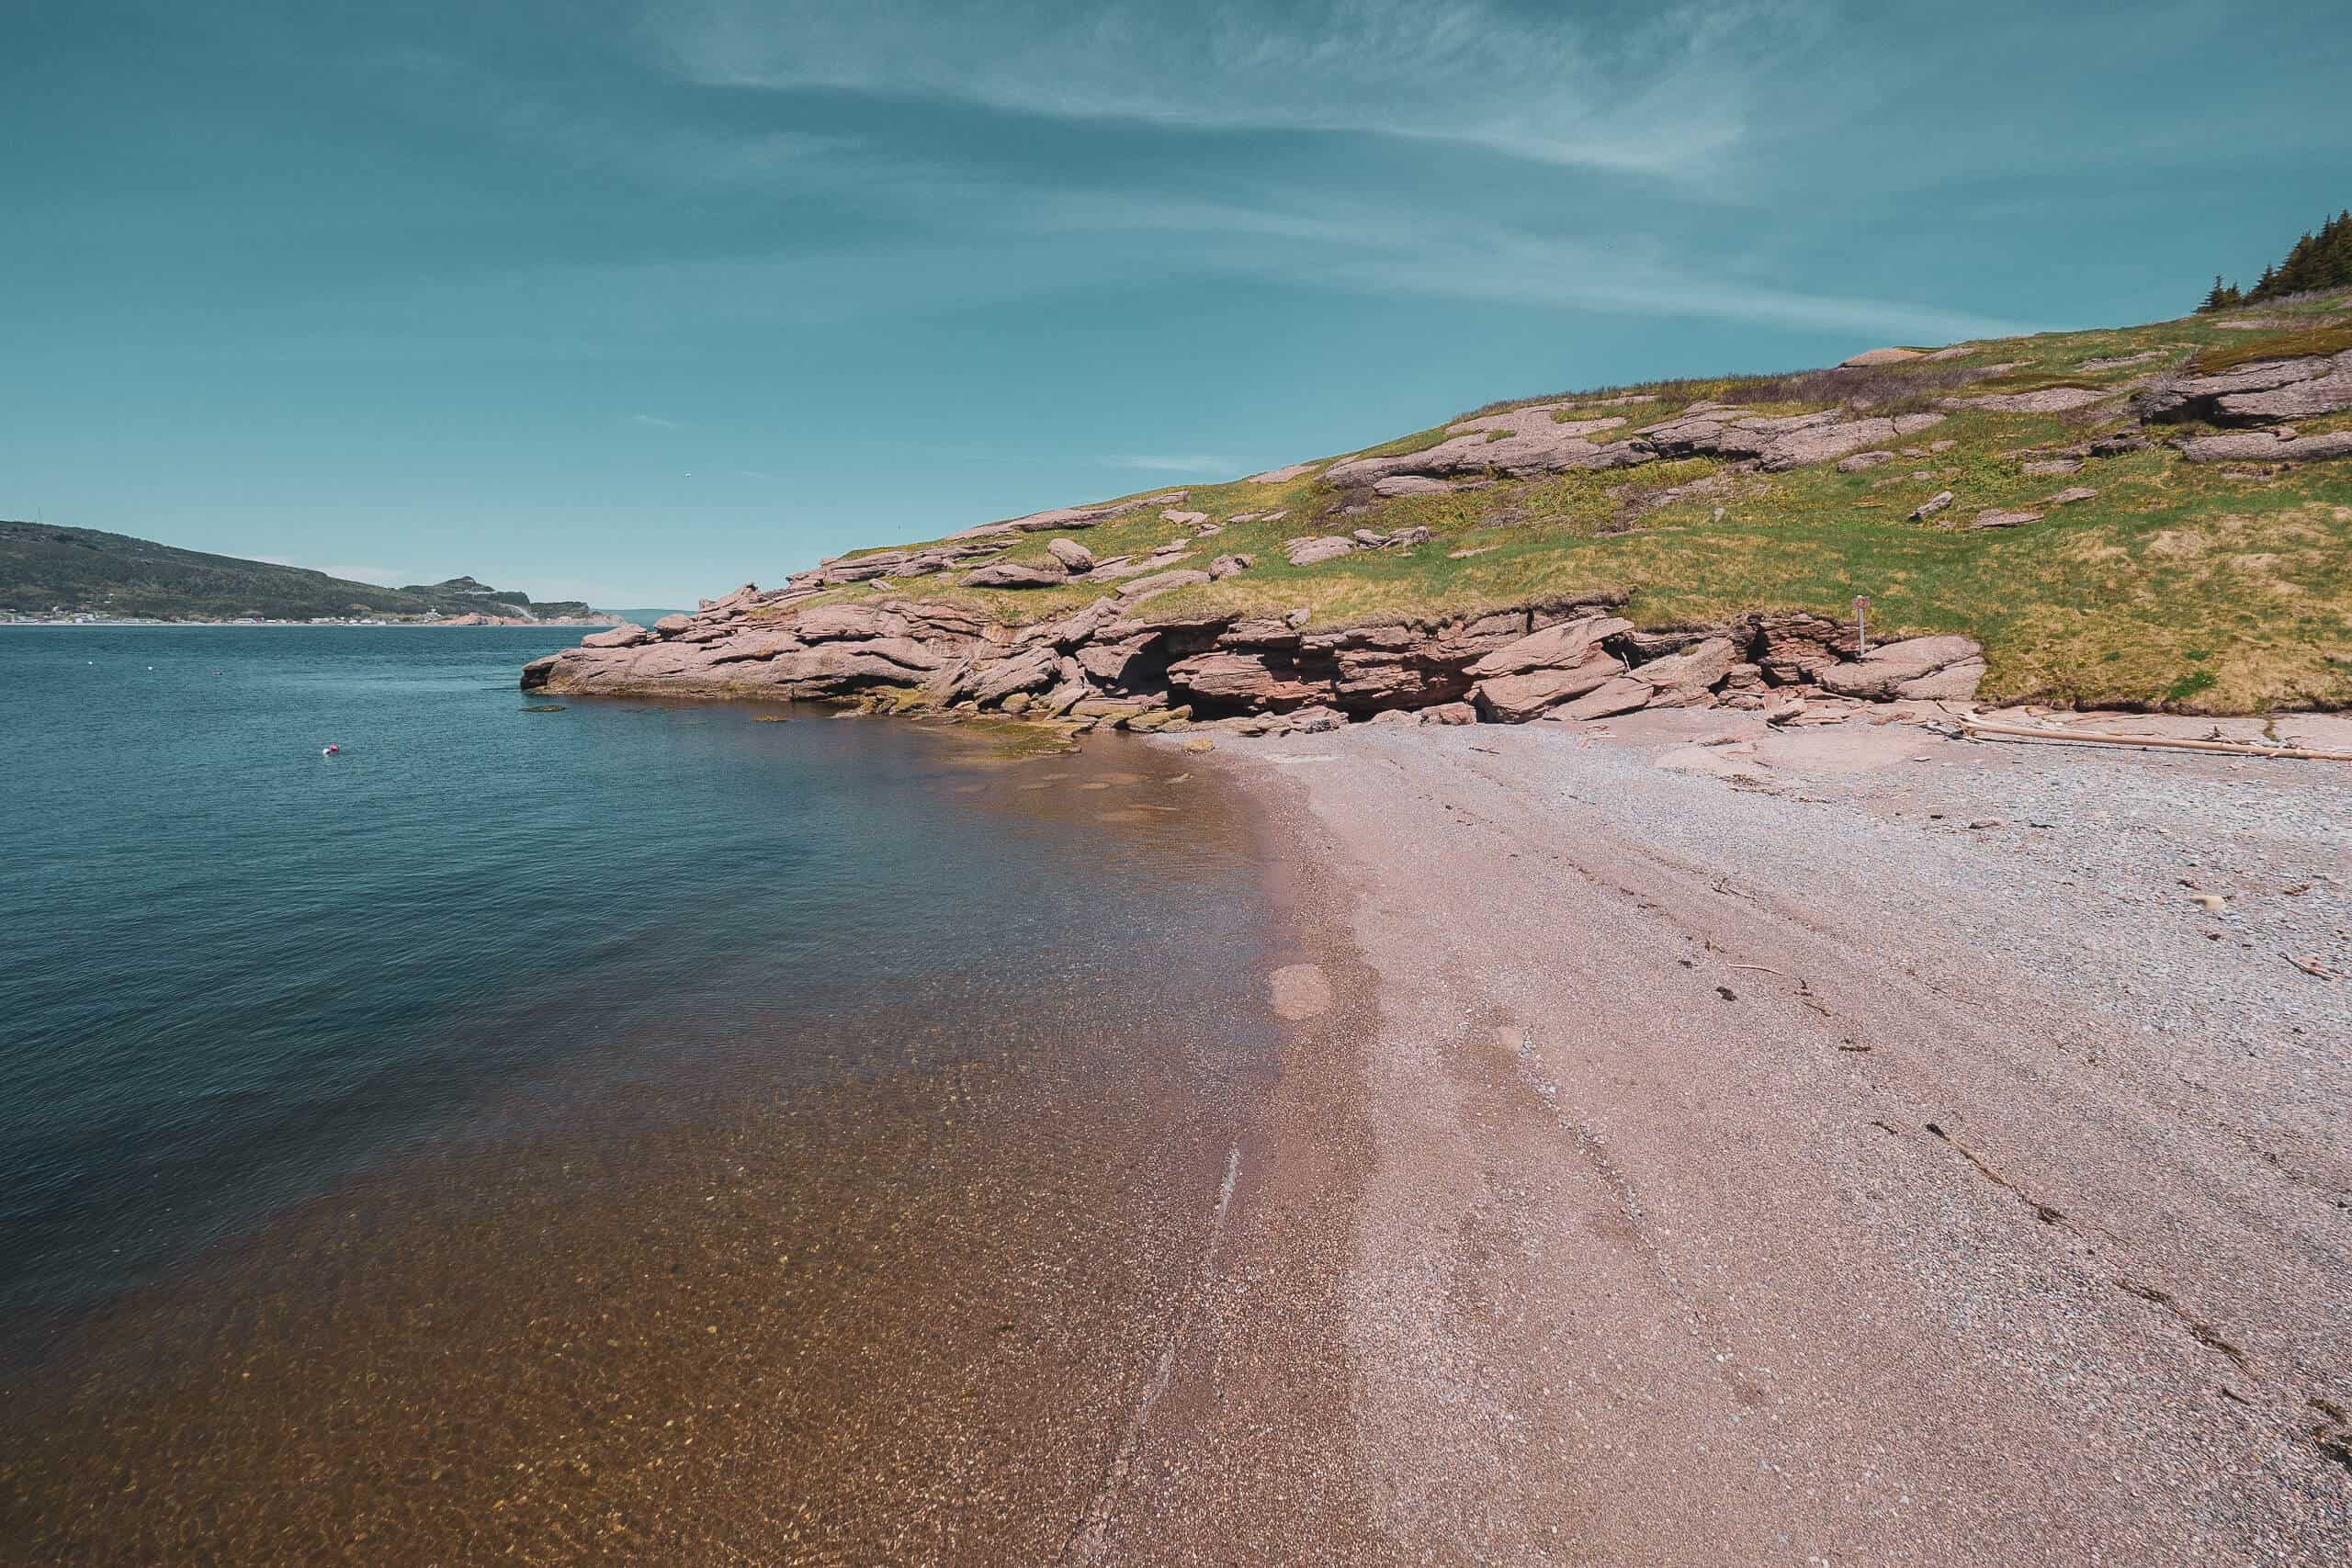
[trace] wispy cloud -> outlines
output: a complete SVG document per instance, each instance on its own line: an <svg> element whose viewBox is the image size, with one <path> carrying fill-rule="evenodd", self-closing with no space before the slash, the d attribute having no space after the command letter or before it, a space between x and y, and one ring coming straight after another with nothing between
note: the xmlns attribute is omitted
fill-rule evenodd
<svg viewBox="0 0 2352 1568"><path fill-rule="evenodd" d="M1161 200L1127 194L1048 192L1020 207L1021 221L1035 229L1102 236L1121 232L1188 236L1182 254L1195 265L1363 292L1466 299L1549 308L1709 319L1939 342L2030 331L2026 323L1895 299L1792 288L1710 265L1708 252L1686 253L1662 242L1619 234L1600 243L1450 213L1440 222L1383 206L1337 201L1308 193L1268 192L1253 201Z"/></svg>
<svg viewBox="0 0 2352 1568"><path fill-rule="evenodd" d="M1189 195L1076 191L1004 183L901 192L954 238L752 256L543 268L529 276L533 295L553 320L579 322L582 332L658 335L721 320L739 332L840 321L875 314L973 310L1099 286L1109 276L1135 286L1180 277L1261 278L1291 286L1397 299L1465 299L1546 310L1719 321L1921 342L2008 334L2038 325L1859 291L1804 288L1781 268L1701 237L1621 228L1592 235L1555 232L1442 204L1442 195L1416 211L1307 190L1259 189L1216 200ZM512 286L500 280L478 286L487 299Z"/></svg>
<svg viewBox="0 0 2352 1568"><path fill-rule="evenodd" d="M1191 456L1122 455L1105 457L1102 461L1111 467L1137 471L1195 474L1229 471L1236 466L1224 457L1205 455Z"/></svg>
<svg viewBox="0 0 2352 1568"><path fill-rule="evenodd" d="M1412 291L1527 305L1655 316L1701 318L1936 343L2032 331L2030 324L1904 300L1788 288L1695 265L1643 248L1628 251L1498 228L1453 235L1444 243L1363 249L1332 258L1328 278L1335 285L1373 292Z"/></svg>
<svg viewBox="0 0 2352 1568"><path fill-rule="evenodd" d="M640 426L666 431L679 431L685 427L681 423L665 417L645 412L632 412L627 416L629 422Z"/></svg>
<svg viewBox="0 0 2352 1568"><path fill-rule="evenodd" d="M649 27L673 69L695 82L736 87L820 88L967 101L1043 117L1142 121L1198 128L1365 133L1469 144L1543 162L1656 175L1702 174L1747 135L1748 86L1813 36L1819 8L1802 0L1670 6L1649 14L1590 24L1549 6L1530 13L1487 0L1314 0L1278 16L1229 4L1176 7L1149 0L870 0L853 7L822 0L670 0L652 10Z"/></svg>
<svg viewBox="0 0 2352 1568"><path fill-rule="evenodd" d="M483 71L469 62L435 51L409 47L379 56L373 63L395 102L420 118L456 122L505 142L529 148L580 169L664 188L775 184L781 177L813 178L832 157L857 147L856 138L797 130L723 130L622 112L574 91L567 95Z"/></svg>

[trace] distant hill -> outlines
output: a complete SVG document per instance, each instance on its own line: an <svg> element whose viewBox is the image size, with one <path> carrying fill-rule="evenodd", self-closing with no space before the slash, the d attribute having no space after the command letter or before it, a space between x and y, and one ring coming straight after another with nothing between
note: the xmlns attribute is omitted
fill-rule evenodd
<svg viewBox="0 0 2352 1568"><path fill-rule="evenodd" d="M135 618L221 620L249 617L303 621L319 617L452 618L472 615L540 622L600 619L585 602L535 602L519 590L495 590L466 575L434 584L393 588L335 578L316 570L188 550L118 534L44 524L0 521L0 614L45 615L57 611Z"/></svg>

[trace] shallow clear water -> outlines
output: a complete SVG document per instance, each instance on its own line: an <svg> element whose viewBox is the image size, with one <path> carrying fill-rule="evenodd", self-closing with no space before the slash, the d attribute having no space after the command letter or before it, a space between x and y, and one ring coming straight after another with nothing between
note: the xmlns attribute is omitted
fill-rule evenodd
<svg viewBox="0 0 2352 1568"><path fill-rule="evenodd" d="M13 1360L98 1307L173 1278L194 1258L359 1177L582 1129L735 1115L749 1083L772 1095L938 1065L1114 996L1219 1074L1244 1071L1264 1050L1263 1030L1243 1021L1261 922L1246 834L1204 829L1164 803L1186 798L1166 754L1094 791L1051 762L998 766L967 742L887 722L838 721L815 709L775 724L742 707L578 703L540 714L514 688L518 667L578 634L501 629L28 628L0 633L0 1355Z"/></svg>

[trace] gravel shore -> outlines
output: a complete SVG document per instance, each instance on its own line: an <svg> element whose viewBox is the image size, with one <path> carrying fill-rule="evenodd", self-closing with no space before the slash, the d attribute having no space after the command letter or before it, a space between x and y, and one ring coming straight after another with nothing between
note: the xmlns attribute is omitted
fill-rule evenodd
<svg viewBox="0 0 2352 1568"><path fill-rule="evenodd" d="M1331 946L1356 1090L1335 1127L1360 1127L1364 1156L1325 1196L1350 1217L1337 1314L1351 1385L1348 1418L1317 1438L1323 1498L1363 1525L1351 1560L1607 1563L1788 1562L2342 1563L2352 1545L2352 767L2183 753L1957 741L1917 727L1861 722L1786 735L1734 715L1650 714L1598 737L1556 727L1386 729L1218 744L1217 764L1270 802ZM1213 1556L1245 1527L1186 1491L1181 1449L1220 1425L1168 1420L1122 1508L1133 1556ZM2350 726L2320 718L2288 725L2309 743L2344 747ZM1229 1253L1228 1290L1255 1265L1246 1237Z"/></svg>

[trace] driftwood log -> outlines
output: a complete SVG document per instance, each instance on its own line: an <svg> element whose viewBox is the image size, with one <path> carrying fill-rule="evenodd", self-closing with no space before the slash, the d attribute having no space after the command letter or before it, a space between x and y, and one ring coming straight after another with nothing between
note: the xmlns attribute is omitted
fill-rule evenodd
<svg viewBox="0 0 2352 1568"><path fill-rule="evenodd" d="M2002 737L2079 743L2191 750L2220 754L2342 762L2352 762L2352 752L2327 751L2267 743L2151 737L2002 724L1965 716L1960 721L1962 733L1971 737Z"/></svg>

